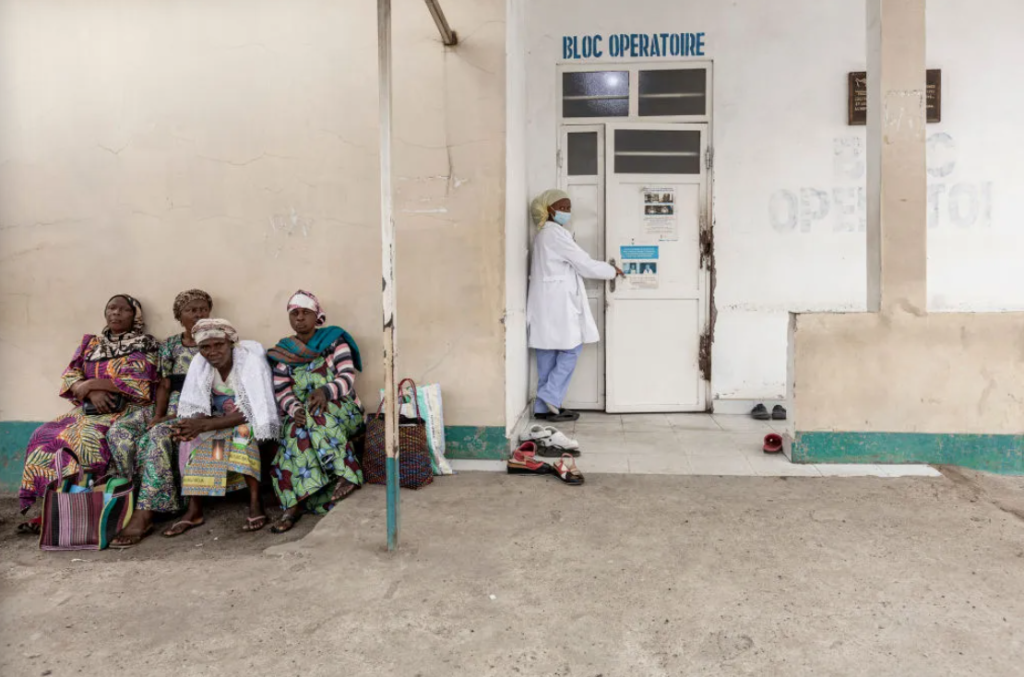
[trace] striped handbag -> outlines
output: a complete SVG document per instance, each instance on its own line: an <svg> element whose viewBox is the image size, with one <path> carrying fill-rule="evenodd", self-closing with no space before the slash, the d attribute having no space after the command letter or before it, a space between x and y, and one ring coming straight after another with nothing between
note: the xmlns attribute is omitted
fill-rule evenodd
<svg viewBox="0 0 1024 677"><path fill-rule="evenodd" d="M67 454L75 460L79 468L79 475L55 480L47 487L43 501L40 549L50 551L79 550L104 550L127 523L133 511L133 486L130 480L107 476L89 485L89 476L82 471L82 466L75 454L66 448L57 452L55 461L57 469L64 467L62 455Z"/></svg>
<svg viewBox="0 0 1024 677"><path fill-rule="evenodd" d="M416 403L416 418L399 417L399 483L402 488L417 489L433 482L433 474L431 463L431 454L427 438L426 424L420 412L415 383L410 378L399 383L398 390L400 403L403 386L409 384L412 391L412 401ZM372 484L386 484L386 463L385 418L382 412L384 402L382 401L375 415L370 417L367 423L365 446L362 462L365 482Z"/></svg>

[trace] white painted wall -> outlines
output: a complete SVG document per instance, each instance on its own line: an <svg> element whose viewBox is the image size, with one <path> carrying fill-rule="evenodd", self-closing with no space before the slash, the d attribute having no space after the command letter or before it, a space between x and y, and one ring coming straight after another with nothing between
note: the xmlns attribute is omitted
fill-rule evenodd
<svg viewBox="0 0 1024 677"><path fill-rule="evenodd" d="M626 4L609 0L524 0L527 6L528 140L529 194L554 186L557 118L556 72L563 34L655 32L705 32L708 58L714 61L714 218L717 274L715 301L718 312L713 357L712 389L715 399L768 399L785 397L788 311L852 311L865 309L864 171L864 129L846 126L846 73L865 69L865 9L862 1L783 0L779 2L694 0L635 0ZM943 123L929 126L934 207L929 235L929 289L931 310L1006 310L1023 308L1024 240L1023 164L1016 158L1024 144L1024 127L1016 121L1024 105L1024 91L1014 85L1024 51L1017 40L1024 17L1024 2L993 0L980 12L961 0L929 0L929 67L943 69Z"/></svg>
<svg viewBox="0 0 1024 677"><path fill-rule="evenodd" d="M319 293L331 322L348 327L363 348L366 370L357 384L365 402L373 403L382 378L380 352L381 292L375 3L259 0L98 0L94 2L0 0L0 370L9 386L0 391L0 420L45 420L68 408L56 395L61 374L83 333L101 330L104 303L114 292L134 293L144 302L151 332L162 338L180 329L170 314L176 292L198 286L213 294L216 314L233 320L243 336L271 345L289 332L285 305L297 287ZM505 0L445 0L444 7L462 42L446 50L422 0L394 0L394 151L398 284L398 362L400 374L443 386L446 424L496 427L504 424L504 285L503 220Z"/></svg>

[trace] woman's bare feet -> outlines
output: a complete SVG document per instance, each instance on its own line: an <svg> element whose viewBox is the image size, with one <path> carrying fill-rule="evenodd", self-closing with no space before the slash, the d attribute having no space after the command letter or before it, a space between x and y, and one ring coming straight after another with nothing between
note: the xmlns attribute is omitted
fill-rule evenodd
<svg viewBox="0 0 1024 677"><path fill-rule="evenodd" d="M133 514L128 524L121 530L116 538L110 543L110 547L121 549L128 548L136 545L153 531L153 511L149 510L137 510Z"/></svg>

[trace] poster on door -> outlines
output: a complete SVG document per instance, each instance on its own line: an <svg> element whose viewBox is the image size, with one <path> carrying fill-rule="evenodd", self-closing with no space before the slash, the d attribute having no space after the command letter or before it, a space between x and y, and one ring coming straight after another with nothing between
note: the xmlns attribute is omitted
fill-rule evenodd
<svg viewBox="0 0 1024 677"><path fill-rule="evenodd" d="M670 187L642 188L642 218L645 234L655 236L662 241L678 241L678 223L675 211L675 189Z"/></svg>
<svg viewBox="0 0 1024 677"><path fill-rule="evenodd" d="M628 288L634 290L649 290L658 289L659 283L658 268L659 246L621 246L622 266Z"/></svg>

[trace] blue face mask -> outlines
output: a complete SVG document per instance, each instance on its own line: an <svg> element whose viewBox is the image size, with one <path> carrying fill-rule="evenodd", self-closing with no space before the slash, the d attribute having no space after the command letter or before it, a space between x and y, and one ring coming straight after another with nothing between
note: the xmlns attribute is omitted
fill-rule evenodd
<svg viewBox="0 0 1024 677"><path fill-rule="evenodd" d="M553 220L560 225L564 227L568 224L571 219L571 213L563 211L554 211Z"/></svg>

